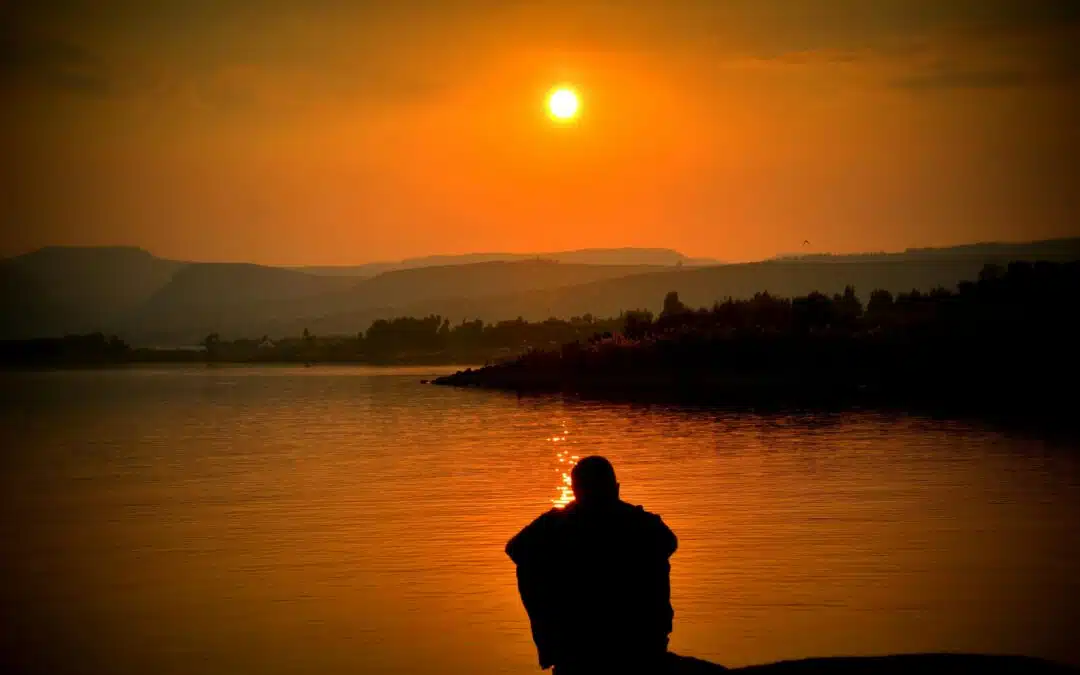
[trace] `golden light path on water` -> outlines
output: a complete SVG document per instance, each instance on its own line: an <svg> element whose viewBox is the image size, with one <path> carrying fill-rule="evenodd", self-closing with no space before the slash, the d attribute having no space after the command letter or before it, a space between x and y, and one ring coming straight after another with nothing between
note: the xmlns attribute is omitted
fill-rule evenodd
<svg viewBox="0 0 1080 675"><path fill-rule="evenodd" d="M557 451L555 456L556 460L555 472L561 476L556 486L557 496L551 500L555 508L563 508L574 499L570 473L580 457L575 454L570 454L570 449ZM563 428L560 433L545 439L554 444L556 448L567 442L569 433L567 429Z"/></svg>

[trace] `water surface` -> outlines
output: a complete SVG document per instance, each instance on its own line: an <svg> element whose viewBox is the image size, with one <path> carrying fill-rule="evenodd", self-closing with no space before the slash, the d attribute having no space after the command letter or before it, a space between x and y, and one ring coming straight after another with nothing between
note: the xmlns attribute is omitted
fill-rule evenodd
<svg viewBox="0 0 1080 675"><path fill-rule="evenodd" d="M2 376L2 595L5 653L16 653L53 672L166 673L539 673L504 542L525 523L563 497L563 476L573 455L605 453L616 465L625 498L662 515L681 539L672 568L675 651L737 665L808 656L928 651L1010 652L1080 663L1080 648L1070 636L1080 623L1080 452L1066 444L1009 435L975 424L863 413L772 415L577 402L419 385L433 369L297 368L150 369L8 374Z"/></svg>

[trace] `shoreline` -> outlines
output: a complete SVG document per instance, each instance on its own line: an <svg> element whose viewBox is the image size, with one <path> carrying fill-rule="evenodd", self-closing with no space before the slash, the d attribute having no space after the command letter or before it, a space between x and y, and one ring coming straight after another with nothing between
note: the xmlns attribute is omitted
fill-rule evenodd
<svg viewBox="0 0 1080 675"><path fill-rule="evenodd" d="M475 369L465 369L430 380L433 385L497 392L525 397L559 396L574 400L615 404L650 405L755 413L865 412L963 420L1068 437L1080 434L1080 425L1071 410L1068 397L1055 397L1052 390L990 388L982 381L960 383L945 379L913 386L907 383L864 385L839 380L830 382L768 376L698 375L692 378L675 374L639 377L627 372L614 377L569 376L554 369L539 373L518 367L487 366Z"/></svg>
<svg viewBox="0 0 1080 675"><path fill-rule="evenodd" d="M378 361L332 360L307 362L293 360L231 361L170 360L139 360L99 362L15 363L0 363L0 372L32 372L136 369L145 367L154 368L198 369L257 368L306 368L329 367L386 368L433 368L448 369L479 368L484 367L473 361L416 361L412 360L392 361Z"/></svg>
<svg viewBox="0 0 1080 675"><path fill-rule="evenodd" d="M784 661L726 669L694 659L679 657L680 661L688 662L686 666L680 664L678 672L683 672L687 675L705 675L722 672L743 673L750 675L817 675L821 674L852 675L906 675L914 673L947 673L954 675L993 673L1024 675L1064 675L1080 673L1080 668L1041 658L1012 655L945 653L900 654L877 656L853 656L819 657Z"/></svg>

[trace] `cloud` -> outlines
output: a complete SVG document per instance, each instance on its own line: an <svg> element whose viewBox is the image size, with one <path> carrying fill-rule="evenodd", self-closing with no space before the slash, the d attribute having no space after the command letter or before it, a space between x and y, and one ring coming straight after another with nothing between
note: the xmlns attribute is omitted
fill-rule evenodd
<svg viewBox="0 0 1080 675"><path fill-rule="evenodd" d="M1072 0L990 0L966 1L956 3L958 10L956 16L977 27L1001 30L1054 29L1080 24L1080 4ZM951 3L943 2L941 6L947 6Z"/></svg>
<svg viewBox="0 0 1080 675"><path fill-rule="evenodd" d="M1032 83L1032 74L1021 70L1010 68L967 68L944 64L939 64L895 79L890 83L896 87L915 90L976 89L1002 89L1026 86Z"/></svg>
<svg viewBox="0 0 1080 675"><path fill-rule="evenodd" d="M93 98L107 97L113 93L114 87L101 60L89 51L76 44L56 39L0 35L0 78L7 83L18 83L29 84Z"/></svg>
<svg viewBox="0 0 1080 675"><path fill-rule="evenodd" d="M1080 35L1057 35L1046 33L1034 38L983 44L976 50L939 51L932 60L909 62L905 70L891 79L890 84L895 87L923 91L959 89L1006 89L1028 87L1054 87L1073 88L1080 79L1080 51L1071 46Z"/></svg>
<svg viewBox="0 0 1080 675"><path fill-rule="evenodd" d="M863 49L845 49L823 48L821 49L812 49L757 55L756 59L780 64L799 65L844 64L854 63L866 60L876 55L871 50Z"/></svg>
<svg viewBox="0 0 1080 675"><path fill-rule="evenodd" d="M664 4L649 0L584 3L562 0L540 3L487 0L402 0L398 2L315 0L299 4L288 0L157 0L153 2L103 3L92 0L54 0L5 4L0 0L0 23L10 19L12 39L0 34L0 77L90 98L145 93L160 72L177 81L196 81L197 97L205 106L233 110L249 109L280 98L345 99L392 105L423 103L439 97L459 81L520 49L564 53L617 51L754 65L886 67L892 71L882 78L894 86L914 90L1017 87L1054 78L1071 80L1078 71L1073 39L1080 28L1080 2L1072 0L672 0ZM959 59L949 67L926 66L925 44L938 45L932 50L950 58L948 43L982 42L990 46L1018 36L1037 44L1031 51L1058 49L1060 56L1046 66ZM63 34L79 43L20 36ZM233 74L233 68L261 69L270 75L252 74Z"/></svg>

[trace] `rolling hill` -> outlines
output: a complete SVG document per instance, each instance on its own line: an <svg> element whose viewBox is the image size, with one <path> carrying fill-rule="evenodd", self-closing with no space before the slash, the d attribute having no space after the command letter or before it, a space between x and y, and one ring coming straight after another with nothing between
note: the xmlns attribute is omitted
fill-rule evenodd
<svg viewBox="0 0 1080 675"><path fill-rule="evenodd" d="M639 266L561 264L540 259L517 262L490 262L465 265L428 267L388 272L365 280L342 276L322 276L292 270L251 265L193 264L186 267L127 319L121 333L140 342L163 343L191 343L214 331L228 337L246 337L302 330L309 324L317 327L326 316L333 319L334 332L351 333L365 329L372 318L391 314L398 308L426 304L438 305L441 298L463 298L481 301L487 297L553 289L606 279L623 277L664 268Z"/></svg>
<svg viewBox="0 0 1080 675"><path fill-rule="evenodd" d="M565 283L577 283L625 273L640 261L659 261L665 265L691 260L678 252L661 249L606 249L563 252L549 255L587 268L589 259L610 268L592 275L582 270L561 272L541 278L536 286L528 286L528 279L510 273L507 281L470 272L462 275L439 273L426 282L423 275L382 278L380 274L397 271L410 272L428 268L498 260L536 263L541 256L530 254L477 254L461 256L432 256L397 262L344 267L278 268L242 263L199 263L162 259L135 247L47 247L27 254L0 260L0 339L17 339L99 331L114 332L144 340L175 342L183 332L184 340L208 326L227 325L230 330L257 331L262 325L272 327L292 318L344 313L383 302L412 303L431 296L426 287L471 297L486 286L504 292ZM357 288L365 276L377 280L370 288Z"/></svg>
<svg viewBox="0 0 1080 675"><path fill-rule="evenodd" d="M374 305L338 315L326 313L279 326L282 333L295 334L307 327L318 333L352 333L363 329L371 320L394 316L440 314L455 322L479 318L489 322L521 317L531 320L579 315L613 316L626 309L648 309L658 312L667 291L678 291L683 302L692 307L708 306L727 297L745 298L763 290L781 296L802 295L816 290L830 294L843 291L845 285L853 285L865 303L871 290L882 288L896 293L916 289L927 291L938 286L953 288L961 280L976 279L984 264L1004 264L1017 259L1060 261L1080 260L1080 238L1032 244L994 246L975 252L964 246L952 255L949 249L920 250L916 252L867 256L830 256L824 260L778 260L700 268L664 269L570 285L469 297L447 293L409 304Z"/></svg>
<svg viewBox="0 0 1080 675"><path fill-rule="evenodd" d="M138 307L168 283L174 273L184 267L186 263L158 258L141 249L129 247L86 248L78 247L47 247L28 254L0 261L0 338L24 338L110 330L116 327L124 315Z"/></svg>
<svg viewBox="0 0 1080 675"><path fill-rule="evenodd" d="M163 260L138 249L48 249L0 262L0 311L3 317L1 338L38 337L99 330L120 335L136 345L189 345L216 331L227 338L296 335L306 328L318 334L352 334L366 329L373 319L397 316L439 314L456 321L479 318L492 322L521 316L531 320L586 314L608 317L633 308L658 310L666 293L674 289L689 306L707 306L726 297L747 297L764 290L783 296L801 295L815 290L835 294L851 283L864 300L877 287L893 291L926 290L976 278L985 263L1006 264L1013 260L1080 260L1080 238L1021 244L985 244L939 249L914 249L892 254L820 255L718 266L574 263L532 258L415 267L385 272L366 278L246 264L191 263ZM567 252L568 258L601 261L634 259L636 249ZM654 260L658 250L643 250L640 260ZM435 255L422 261L432 262L444 259Z"/></svg>
<svg viewBox="0 0 1080 675"><path fill-rule="evenodd" d="M331 297L353 285L355 280L344 277L319 276L285 269L248 264L218 263L194 263L184 267L142 304L125 315L116 325L117 332L138 342L170 344L196 342L211 332L234 335L262 335L259 331L272 319L307 313L310 304L326 297Z"/></svg>
<svg viewBox="0 0 1080 675"><path fill-rule="evenodd" d="M675 271L668 270L566 287L506 295L493 298L418 304L411 313L421 314L435 312L445 315L495 320L521 316L530 320L541 320L551 316L564 317L589 313L600 316L613 316L626 309L647 309L658 312L666 292L677 291L685 305L703 308L728 297L745 298L761 291L787 297L806 294L815 290L829 294L842 292L846 285L853 285L865 301L871 290L882 288L892 291L929 290L937 286L954 287L960 280L976 278L983 265L981 260L963 261L945 259L940 261L895 261L875 263L858 262L841 264L774 261Z"/></svg>

